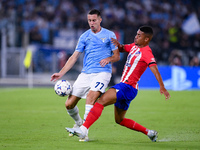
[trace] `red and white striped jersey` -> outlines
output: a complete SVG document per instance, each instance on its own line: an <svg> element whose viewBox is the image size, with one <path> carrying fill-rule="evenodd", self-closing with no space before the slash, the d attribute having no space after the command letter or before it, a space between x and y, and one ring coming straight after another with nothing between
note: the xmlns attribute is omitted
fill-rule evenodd
<svg viewBox="0 0 200 150"><path fill-rule="evenodd" d="M129 52L126 63L124 67L124 68L120 83L121 82L122 82L130 85L137 89L138 89L138 82L141 76L144 72L148 66L150 67L157 64L156 63L154 56L153 56L151 48L148 46L142 47L144 48L140 48L134 43L133 43L131 44L124 45L124 48L126 52Z"/></svg>

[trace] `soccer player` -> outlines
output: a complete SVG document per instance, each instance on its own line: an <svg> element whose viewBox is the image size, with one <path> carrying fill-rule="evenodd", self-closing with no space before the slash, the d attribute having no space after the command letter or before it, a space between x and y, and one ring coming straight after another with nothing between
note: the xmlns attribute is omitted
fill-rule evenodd
<svg viewBox="0 0 200 150"><path fill-rule="evenodd" d="M87 15L88 23L90 28L80 36L78 43L74 52L59 73L54 73L51 77L51 81L55 81L59 79L66 73L71 69L77 60L81 53L85 52L83 63L83 67L82 71L76 80L73 86L73 90L71 95L69 95L67 100L65 104L68 114L74 119L75 123L74 128L82 125L83 121L80 116L78 107L76 106L78 102L81 98L86 98L86 101L84 118L85 120L90 110L93 106L95 102L99 97L103 93L104 93L110 81L112 70L111 63L118 61L120 58L118 47L112 43L111 38L116 39L115 33L107 29L103 28L100 24L102 20L99 10L93 9ZM87 135L84 139L80 139L79 141L88 141ZM69 136L73 136L71 133Z"/></svg>
<svg viewBox="0 0 200 150"><path fill-rule="evenodd" d="M164 95L167 101L170 97L170 95L164 86L163 81L157 67L155 59L149 46L149 43L153 36L153 31L151 27L147 26L141 26L138 30L134 40L134 43L125 45L121 45L116 39L112 39L113 43L117 46L120 52L128 52L127 60L122 74L120 83L113 86L100 97L95 104L88 115L83 125L79 128L74 129L66 128L69 132L82 138L87 135L89 127L99 118L105 106L109 105L114 104L115 108L114 110L115 118L116 123L122 126L124 126L132 130L138 131L143 133L146 135L154 142L156 141L158 132L154 130L150 130L134 121L124 117L127 111L132 100L136 97L138 90L138 81L142 75L148 66L155 76L160 86L160 93Z"/></svg>

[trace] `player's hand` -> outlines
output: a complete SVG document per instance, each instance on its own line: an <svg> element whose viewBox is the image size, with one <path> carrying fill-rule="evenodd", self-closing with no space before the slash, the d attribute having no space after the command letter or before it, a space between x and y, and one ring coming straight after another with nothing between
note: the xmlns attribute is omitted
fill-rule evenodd
<svg viewBox="0 0 200 150"><path fill-rule="evenodd" d="M51 77L51 81L55 81L54 82L61 78L63 76L59 73L54 73Z"/></svg>
<svg viewBox="0 0 200 150"><path fill-rule="evenodd" d="M119 43L117 39L111 38L111 42L117 47L118 47L119 52L125 52L124 47L124 46Z"/></svg>
<svg viewBox="0 0 200 150"><path fill-rule="evenodd" d="M118 47L120 44L117 39L111 38L112 43L116 46Z"/></svg>
<svg viewBox="0 0 200 150"><path fill-rule="evenodd" d="M168 91L163 87L164 88L160 88L160 91L161 95L164 94L166 100L167 100L171 97Z"/></svg>
<svg viewBox="0 0 200 150"><path fill-rule="evenodd" d="M108 58L104 58L106 59L102 59L99 63L100 63L101 67L105 67L110 61L110 59Z"/></svg>

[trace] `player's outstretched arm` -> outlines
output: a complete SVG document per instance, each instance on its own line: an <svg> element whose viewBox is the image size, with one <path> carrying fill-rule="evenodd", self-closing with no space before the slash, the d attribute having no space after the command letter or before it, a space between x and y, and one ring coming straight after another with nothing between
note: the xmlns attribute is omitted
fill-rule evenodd
<svg viewBox="0 0 200 150"><path fill-rule="evenodd" d="M58 73L54 73L51 77L51 81L55 81L54 82L61 78L63 75L62 75Z"/></svg>
<svg viewBox="0 0 200 150"><path fill-rule="evenodd" d="M155 66L151 66L150 68L153 73L155 76L160 86L160 91L161 95L164 94L165 95L165 99L167 100L171 97L170 96L169 92L165 89L163 81L161 76L158 70L158 69L157 65L153 65Z"/></svg>
<svg viewBox="0 0 200 150"><path fill-rule="evenodd" d="M111 38L112 43L116 46L118 47L120 53L121 52L125 52L124 47L123 45L119 43L117 39Z"/></svg>
<svg viewBox="0 0 200 150"><path fill-rule="evenodd" d="M61 78L63 75L71 69L77 60L81 53L77 51L76 50L68 60L64 66L60 71L59 73L54 73L51 77L51 81L55 81L54 82Z"/></svg>

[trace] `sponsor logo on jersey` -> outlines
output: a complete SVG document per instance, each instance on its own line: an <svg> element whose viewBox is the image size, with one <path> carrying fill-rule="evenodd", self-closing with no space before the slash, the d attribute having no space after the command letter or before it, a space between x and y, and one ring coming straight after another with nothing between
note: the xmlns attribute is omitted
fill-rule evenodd
<svg viewBox="0 0 200 150"><path fill-rule="evenodd" d="M91 40L92 38L91 37L87 37L86 40L87 42L87 40Z"/></svg>
<svg viewBox="0 0 200 150"><path fill-rule="evenodd" d="M128 67L131 67L131 64L130 63L126 63L127 68Z"/></svg>
<svg viewBox="0 0 200 150"><path fill-rule="evenodd" d="M130 61L132 54L130 52L127 58L126 64L125 64L127 67L131 67Z"/></svg>
<svg viewBox="0 0 200 150"><path fill-rule="evenodd" d="M152 63L153 62L157 62L155 60L155 58L151 58Z"/></svg>

